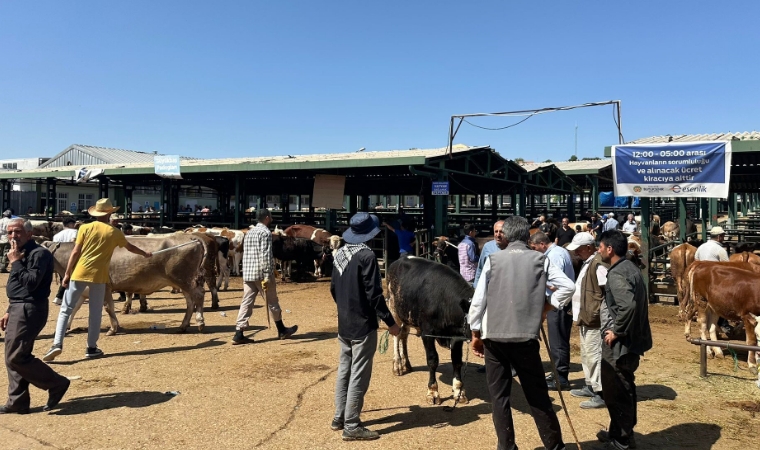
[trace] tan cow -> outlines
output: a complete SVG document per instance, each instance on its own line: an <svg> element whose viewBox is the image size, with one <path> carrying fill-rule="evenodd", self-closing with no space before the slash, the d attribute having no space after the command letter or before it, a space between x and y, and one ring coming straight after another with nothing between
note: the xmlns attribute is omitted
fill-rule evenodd
<svg viewBox="0 0 760 450"><path fill-rule="evenodd" d="M681 285L682 281L687 269L695 259L696 248L688 243L684 243L677 246L672 249L669 255L671 275L676 286L677 292L677 298L680 305L683 297L683 291Z"/></svg>
<svg viewBox="0 0 760 450"><path fill-rule="evenodd" d="M182 290L187 303L187 309L179 331L185 332L188 327L194 310L199 331L203 331L205 325L203 316L204 276L204 262L206 248L202 241L195 236L179 235L170 235L162 239L155 239L136 237L126 237L129 241L154 254L150 259L133 254L122 248L117 248L114 252L109 269L111 281L107 286L104 305L112 325L107 335L114 335L119 329L118 319L115 314L112 295L112 291L122 291L140 294L150 294L168 286ZM43 244L54 254L55 270L62 277L75 243L50 243Z"/></svg>

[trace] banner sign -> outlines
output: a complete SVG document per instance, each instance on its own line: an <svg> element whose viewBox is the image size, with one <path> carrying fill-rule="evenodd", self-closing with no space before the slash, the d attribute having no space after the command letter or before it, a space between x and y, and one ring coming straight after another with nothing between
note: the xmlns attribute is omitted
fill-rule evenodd
<svg viewBox="0 0 760 450"><path fill-rule="evenodd" d="M181 179L180 172L180 155L156 155L154 158L154 162L155 174L165 178L172 178Z"/></svg>
<svg viewBox="0 0 760 450"><path fill-rule="evenodd" d="M444 196L449 195L449 182L434 182L436 181L432 182L432 195L439 195Z"/></svg>
<svg viewBox="0 0 760 450"><path fill-rule="evenodd" d="M696 142L657 144L623 145L612 146L611 150L615 196L661 197L699 197L728 198L731 163L731 143L722 141L709 141L707 142Z"/></svg>

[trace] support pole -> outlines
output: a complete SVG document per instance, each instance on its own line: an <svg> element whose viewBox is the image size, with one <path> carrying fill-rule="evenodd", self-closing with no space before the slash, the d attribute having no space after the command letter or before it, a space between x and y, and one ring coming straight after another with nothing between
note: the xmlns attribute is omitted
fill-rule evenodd
<svg viewBox="0 0 760 450"><path fill-rule="evenodd" d="M687 217L686 198L684 197L677 197L678 211L679 237L680 242L686 242L686 237L685 239L686 231L686 221Z"/></svg>
<svg viewBox="0 0 760 450"><path fill-rule="evenodd" d="M234 226L237 230L241 228L241 219L240 221L241 213L240 208L242 203L240 198L241 194L241 175L239 172L235 174L235 201L236 205L234 213Z"/></svg>
<svg viewBox="0 0 760 450"><path fill-rule="evenodd" d="M728 197L728 214L729 212L728 223L730 225L735 225L737 217L737 194L731 190Z"/></svg>
<svg viewBox="0 0 760 450"><path fill-rule="evenodd" d="M706 345L702 344L701 346L700 344L700 377L704 378L707 377L707 349Z"/></svg>
<svg viewBox="0 0 760 450"><path fill-rule="evenodd" d="M708 202L706 198L700 198L699 200L701 212L702 219L701 221L702 225L701 240L706 242L707 238L708 224L709 216L710 212L708 206Z"/></svg>
<svg viewBox="0 0 760 450"><path fill-rule="evenodd" d="M651 199L648 197L641 197L640 203L641 209L641 252L642 262L644 266L643 272L644 284L647 290L647 298L652 299L648 296L651 294L650 287L650 275L649 271L650 267L649 261L650 261L649 247L650 241L650 225Z"/></svg>
<svg viewBox="0 0 760 450"><path fill-rule="evenodd" d="M599 211L599 196L598 177L591 177L590 180L592 184L591 197L591 201L593 211Z"/></svg>
<svg viewBox="0 0 760 450"><path fill-rule="evenodd" d="M526 191L525 186L526 185L522 184L519 187L519 212L516 212L516 215L519 215L524 217L526 213Z"/></svg>
<svg viewBox="0 0 760 450"><path fill-rule="evenodd" d="M749 197L747 193L742 193L744 194L741 194L742 203L741 204L742 216L746 218L748 213L748 205Z"/></svg>
<svg viewBox="0 0 760 450"><path fill-rule="evenodd" d="M57 179L50 176L47 180L47 202L46 209L45 213L48 220L52 220L57 213L58 207L56 187L57 187Z"/></svg>

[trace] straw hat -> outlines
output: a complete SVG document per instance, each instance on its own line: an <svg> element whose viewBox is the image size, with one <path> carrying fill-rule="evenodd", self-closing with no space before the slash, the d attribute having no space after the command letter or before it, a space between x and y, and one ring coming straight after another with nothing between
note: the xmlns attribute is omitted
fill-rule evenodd
<svg viewBox="0 0 760 450"><path fill-rule="evenodd" d="M110 214L116 211L118 211L119 207L114 207L111 202L109 198L104 198L98 200L95 205L88 208L88 213L92 216L96 217L103 216Z"/></svg>

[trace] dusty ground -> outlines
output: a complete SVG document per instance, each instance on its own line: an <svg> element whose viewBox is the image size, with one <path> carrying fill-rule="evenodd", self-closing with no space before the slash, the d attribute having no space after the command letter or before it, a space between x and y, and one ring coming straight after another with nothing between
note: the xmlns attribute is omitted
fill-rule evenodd
<svg viewBox="0 0 760 450"><path fill-rule="evenodd" d="M33 414L3 416L0 420L0 441L4 449L63 448L68 449L201 448L324 449L336 448L397 449L465 448L476 444L477 448L495 448L496 442L490 415L491 407L483 376L470 364L465 381L470 402L446 413L442 407L425 405L426 380L425 361L420 339L410 338L410 353L415 372L400 378L391 375L392 353L378 354L362 420L383 435L379 442L343 443L338 433L329 430L337 356L335 306L329 295L329 282L280 285L279 289L286 325L298 324L301 332L292 339L279 342L274 331L265 329L266 320L262 308L256 308L252 321L256 343L244 346L230 346L241 292L240 278L236 278L230 291L221 294L221 310L206 312L206 331L201 335L194 326L185 334L177 334L185 300L164 290L150 298L151 312L119 316L126 333L112 337L102 336L99 344L108 357L84 361L85 333L73 333L66 338L64 352L52 366L63 375L76 378L59 409L48 414L40 411L48 395L32 388ZM710 377L701 380L698 375L698 347L685 343L675 307L653 305L650 312L656 347L644 357L638 372L639 402L638 448L744 449L756 447L760 428L760 392L743 362L735 373L731 359L709 362ZM578 400L566 394L565 399L583 448L594 448L596 431L607 425L607 410L580 410ZM542 446L518 384L514 387L515 426L520 447L533 449ZM441 351L441 393L447 395L444 405L452 405L449 355ZM51 304L51 316L35 347L39 356L50 346L58 308ZM582 383L577 340L574 336L574 385ZM0 275L0 308L5 308L5 275ZM563 414L559 414L567 443L574 441ZM76 321L75 326L86 326L86 307ZM166 329L150 330L152 324L166 325ZM558 393L551 394L559 412ZM178 396L165 395L166 391L180 391ZM0 389L3 393L7 387L4 377Z"/></svg>

